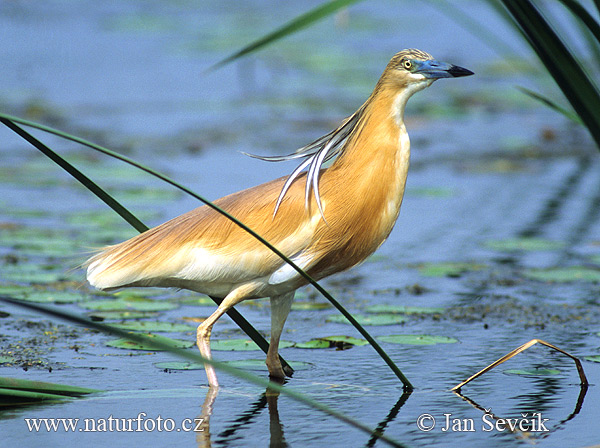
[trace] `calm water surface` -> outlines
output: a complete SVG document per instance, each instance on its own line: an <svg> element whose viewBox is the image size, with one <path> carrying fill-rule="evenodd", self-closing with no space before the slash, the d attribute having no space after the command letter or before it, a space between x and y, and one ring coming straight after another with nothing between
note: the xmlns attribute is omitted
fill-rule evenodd
<svg viewBox="0 0 600 448"><path fill-rule="evenodd" d="M591 280L557 284L528 278L531 269L577 266L598 269L600 186L598 154L585 132L520 95L512 86L523 85L558 96L551 83L533 69L509 61L426 2L367 1L252 57L205 75L204 69L243 45L319 3L255 2L82 2L26 1L0 3L1 110L60 128L130 155L212 199L290 172L294 165L266 164L238 153L286 154L327 132L364 102L391 55L403 48L416 47L477 72L475 77L439 82L410 100L406 119L414 150L407 191L397 228L375 256L360 266L323 283L351 312L362 313L371 304L444 307L438 314L409 316L404 324L367 327L373 335L420 334L454 337L458 343L427 346L384 344L385 349L417 388L411 396L403 396L400 383L368 345L344 350L284 348L281 354L299 367L288 386L353 417L408 446L587 446L599 443L598 363L583 362L592 387L583 395L572 361L544 348L533 348L463 389L463 398L448 391L453 385L529 339L542 338L580 357L597 354L600 328L599 285ZM384 444L335 419L224 374L218 396L208 398L204 371L159 369L155 363L175 360L167 355L110 348L104 344L113 338L2 304L6 316L0 319L0 355L17 352L21 364L0 366L0 375L102 389L106 391L74 402L0 410L0 432L6 446L64 446L65 442L101 446L246 447L255 446L380 446ZM93 197L6 128L0 129L0 275L1 288L50 282L39 278L40 270L64 273L63 287L87 300L103 300L82 284L84 273L76 268L90 248L119 241L135 234ZM172 193L161 183L67 142L36 133L54 149L67 155L151 226L197 206L195 200ZM203 432L27 431L24 418L135 419L142 412L149 418L170 419L177 424L200 416L208 423ZM358 336L351 327L326 320L337 313L330 309L295 309L289 317L283 339L296 343L330 335ZM186 292L159 291L159 300L179 305L148 320L180 323L208 316L214 307L179 304ZM548 432L492 431L482 419L486 408L499 418L543 418ZM534 60L526 48L505 31L482 2L468 1L467 11L500 34L504 42L523 58ZM262 332L270 328L267 303L242 304L239 309ZM527 238L558 242L535 250L507 250L490 242ZM224 318L214 327L213 340L243 337L234 323ZM264 359L259 352L214 352L219 360ZM510 375L506 369L555 368L559 373L547 376ZM299 293L298 302L325 301L308 287ZM88 312L75 302L59 308L81 314ZM193 341L194 331L166 335ZM428 267L447 268L441 275L429 275Z"/></svg>

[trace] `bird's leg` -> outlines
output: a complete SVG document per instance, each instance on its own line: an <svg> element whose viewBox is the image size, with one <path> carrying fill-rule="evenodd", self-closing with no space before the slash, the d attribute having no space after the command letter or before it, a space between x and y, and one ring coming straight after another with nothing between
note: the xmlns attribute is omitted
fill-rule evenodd
<svg viewBox="0 0 600 448"><path fill-rule="evenodd" d="M245 299L248 295L256 286L251 284L242 286L230 292L223 300L214 313L198 326L197 331L197 345L203 358L208 359L212 359L210 345L210 339L212 328L216 321L232 307ZM215 370L212 365L205 364L205 369L208 381L210 387L218 387L219 385Z"/></svg>
<svg viewBox="0 0 600 448"><path fill-rule="evenodd" d="M271 336L269 348L267 354L266 362L269 372L270 377L281 379L285 379L285 373L283 369L279 358L278 349L280 339L286 319L290 311L292 302L294 297L294 291L278 296L274 296L270 298L271 310Z"/></svg>

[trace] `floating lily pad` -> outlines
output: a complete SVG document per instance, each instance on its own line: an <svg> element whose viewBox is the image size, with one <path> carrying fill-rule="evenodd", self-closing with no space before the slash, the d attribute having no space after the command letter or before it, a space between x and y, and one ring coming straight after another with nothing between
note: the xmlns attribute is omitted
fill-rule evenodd
<svg viewBox="0 0 600 448"><path fill-rule="evenodd" d="M210 345L212 350L219 351L257 351L261 349L250 339L227 339L225 340L212 340ZM287 341L280 341L279 348L284 348L289 347L295 345L291 342Z"/></svg>
<svg viewBox="0 0 600 448"><path fill-rule="evenodd" d="M372 326L394 325L404 323L408 318L398 314L373 314L371 315L353 314L353 316L361 325ZM350 324L348 320L341 314L338 314L327 317L326 321L336 323Z"/></svg>
<svg viewBox="0 0 600 448"><path fill-rule="evenodd" d="M67 214L66 217L67 222L71 224L76 224L87 225L94 224L101 227L109 227L117 225L125 226L126 224L120 216L113 212L108 210L103 209L99 210L79 211L71 214Z"/></svg>
<svg viewBox="0 0 600 448"><path fill-rule="evenodd" d="M559 370L555 369L533 368L535 369L508 369L503 371L504 373L514 375L537 376L550 376L557 375L561 373Z"/></svg>
<svg viewBox="0 0 600 448"><path fill-rule="evenodd" d="M124 323L112 324L112 326L122 329L132 331L157 332L180 332L195 331L197 328L189 325L166 322L154 321L133 321Z"/></svg>
<svg viewBox="0 0 600 448"><path fill-rule="evenodd" d="M444 262L442 263L424 263L418 266L420 273L427 276L440 277L457 277L466 272L484 269L486 267L482 264L459 262Z"/></svg>
<svg viewBox="0 0 600 448"><path fill-rule="evenodd" d="M21 263L15 265L7 266L3 266L2 271L2 279L9 282L33 284L42 284L53 283L68 280L70 276L65 272L48 269L46 269L38 264Z"/></svg>
<svg viewBox="0 0 600 448"><path fill-rule="evenodd" d="M176 298L175 301L181 305L196 306L216 306L215 302L209 297L205 296L201 296L197 297L190 297Z"/></svg>
<svg viewBox="0 0 600 448"><path fill-rule="evenodd" d="M550 240L538 238L512 238L514 239L496 240L491 240L486 242L484 245L491 249L501 251L550 251L559 249L564 247L564 242Z"/></svg>
<svg viewBox="0 0 600 448"><path fill-rule="evenodd" d="M328 303L321 302L303 301L298 302L293 302L292 307L293 310L322 310L329 309L333 306Z"/></svg>
<svg viewBox="0 0 600 448"><path fill-rule="evenodd" d="M18 232L8 232L0 234L0 245L13 248L19 250L20 254L42 255L56 257L72 256L81 253L82 248L75 243L71 235L65 235L54 232L51 234L46 233L41 229L32 227L19 228ZM17 264L15 268L20 268L21 264Z"/></svg>
<svg viewBox="0 0 600 448"><path fill-rule="evenodd" d="M134 298L145 298L158 296L164 294L164 290L159 289L147 288L129 288L119 291L115 292L111 295L121 298L125 298L127 299Z"/></svg>
<svg viewBox="0 0 600 448"><path fill-rule="evenodd" d="M32 290L31 286L16 285L12 285L0 285L0 294L11 296L16 298L20 298Z"/></svg>
<svg viewBox="0 0 600 448"><path fill-rule="evenodd" d="M331 336L313 339L309 341L302 343L298 343L294 346L297 348L317 349L334 347L343 348L349 348L349 346L357 346L368 345L368 341L366 340L348 336L341 335L339 336Z"/></svg>
<svg viewBox="0 0 600 448"><path fill-rule="evenodd" d="M155 363L154 366L161 369L174 370L204 370L204 364L200 363L189 362L179 361L173 361L171 362L163 362Z"/></svg>
<svg viewBox="0 0 600 448"><path fill-rule="evenodd" d="M304 342L298 343L294 346L297 348L306 349L327 349L332 347L332 342L322 339L312 339L312 340Z"/></svg>
<svg viewBox="0 0 600 448"><path fill-rule="evenodd" d="M110 347L122 349L133 350L161 351L163 349L159 349L149 344L135 342L127 339L122 338L107 342L106 345ZM191 348L195 343L194 341L186 340L174 339L152 334L147 334L146 336L154 339L158 342L170 345L174 348Z"/></svg>
<svg viewBox="0 0 600 448"><path fill-rule="evenodd" d="M143 311L163 311L175 309L179 305L165 301L159 301L146 298L136 297L124 297L117 299L111 299L88 301L80 303L80 306L86 309L102 311L126 311L130 310Z"/></svg>
<svg viewBox="0 0 600 448"><path fill-rule="evenodd" d="M373 305L365 308L365 312L375 314L436 314L443 313L446 309L439 307L422 307L412 306L390 305Z"/></svg>
<svg viewBox="0 0 600 448"><path fill-rule="evenodd" d="M88 299L87 297L80 293L65 291L34 291L29 293L28 293L21 297L19 297L21 300L38 303L50 303L63 304L80 302Z"/></svg>
<svg viewBox="0 0 600 448"><path fill-rule="evenodd" d="M0 364L12 364L16 362L16 360L14 357L10 356L0 356Z"/></svg>
<svg viewBox="0 0 600 448"><path fill-rule="evenodd" d="M593 362L600 363L600 355L591 355L593 356L588 356L584 357L585 360Z"/></svg>
<svg viewBox="0 0 600 448"><path fill-rule="evenodd" d="M88 313L88 316L93 320L99 321L104 320L118 320L137 319L157 317L158 313L157 312L137 311L98 311L94 312Z"/></svg>
<svg viewBox="0 0 600 448"><path fill-rule="evenodd" d="M529 269L524 272L524 275L529 278L540 281L561 283L581 281L600 282L600 270L591 268L574 266L575 267L542 269Z"/></svg>
<svg viewBox="0 0 600 448"><path fill-rule="evenodd" d="M381 336L377 338L379 341L395 344L418 345L429 345L453 343L457 343L459 341L454 338L444 336L426 335L420 335L400 334L398 335L391 335Z"/></svg>

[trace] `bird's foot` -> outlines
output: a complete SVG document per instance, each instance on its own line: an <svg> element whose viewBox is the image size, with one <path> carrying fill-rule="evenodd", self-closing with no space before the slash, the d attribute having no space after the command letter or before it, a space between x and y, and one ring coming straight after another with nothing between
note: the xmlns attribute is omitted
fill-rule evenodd
<svg viewBox="0 0 600 448"><path fill-rule="evenodd" d="M266 364L268 368L269 374L270 379L275 380L281 382L286 378L286 373L283 368L281 363L278 358L272 362L267 356Z"/></svg>

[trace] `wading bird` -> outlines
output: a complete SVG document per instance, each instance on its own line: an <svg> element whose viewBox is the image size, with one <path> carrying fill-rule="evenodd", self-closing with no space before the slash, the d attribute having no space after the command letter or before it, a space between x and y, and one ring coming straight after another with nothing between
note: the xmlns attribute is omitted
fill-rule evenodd
<svg viewBox="0 0 600 448"><path fill-rule="evenodd" d="M402 201L409 164L410 144L403 120L407 100L416 92L429 86L437 79L473 75L471 71L454 65L434 60L432 56L422 51L410 49L397 53L390 61L367 101L336 129L308 145L287 156L258 158L273 161L302 159L302 163L287 177L280 178L219 199L215 203L261 235L315 279L319 279L355 266L375 251L389 235L397 219ZM202 206L120 244L107 247L88 261L87 278L91 285L102 290L133 286L183 288L223 299L217 310L197 328L197 344L202 356L211 359L210 336L213 325L227 310L244 300L269 297L271 306L271 338L266 360L270 376L281 379L285 376L278 354L279 341L296 290L307 282L295 270L248 233L211 208ZM209 386L218 386L217 377L211 365L205 365ZM335 157L330 168L322 168L322 164Z"/></svg>

